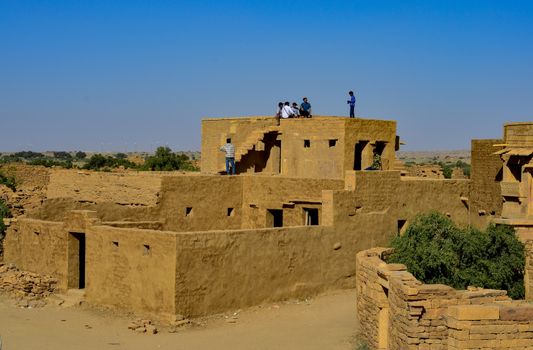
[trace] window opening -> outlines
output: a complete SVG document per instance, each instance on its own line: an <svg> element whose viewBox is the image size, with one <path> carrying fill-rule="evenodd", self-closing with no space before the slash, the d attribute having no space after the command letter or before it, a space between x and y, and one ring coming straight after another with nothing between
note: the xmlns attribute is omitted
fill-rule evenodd
<svg viewBox="0 0 533 350"><path fill-rule="evenodd" d="M304 140L304 148L310 148L310 140Z"/></svg>
<svg viewBox="0 0 533 350"><path fill-rule="evenodd" d="M268 209L267 212L267 227L283 227L283 210L281 209Z"/></svg>
<svg viewBox="0 0 533 350"><path fill-rule="evenodd" d="M329 147L335 147L337 143L338 140L336 139L330 139L329 142Z"/></svg>
<svg viewBox="0 0 533 350"><path fill-rule="evenodd" d="M192 212L193 208L191 207L186 207L185 214L185 216L192 216Z"/></svg>
<svg viewBox="0 0 533 350"><path fill-rule="evenodd" d="M150 255L151 250L150 245L145 245L147 244L143 245L143 255Z"/></svg>
<svg viewBox="0 0 533 350"><path fill-rule="evenodd" d="M319 212L318 208L304 208L305 216L305 225L319 225Z"/></svg>
<svg viewBox="0 0 533 350"><path fill-rule="evenodd" d="M234 216L234 208L227 208L227 216L230 217Z"/></svg>

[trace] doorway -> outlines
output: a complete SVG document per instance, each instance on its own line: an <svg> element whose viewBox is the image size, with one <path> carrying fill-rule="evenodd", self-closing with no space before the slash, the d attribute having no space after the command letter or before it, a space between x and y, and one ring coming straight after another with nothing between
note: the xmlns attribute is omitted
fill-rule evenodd
<svg viewBox="0 0 533 350"><path fill-rule="evenodd" d="M354 157L354 165L353 170L362 170L362 166L363 152L366 146L368 145L369 141L360 141L355 144Z"/></svg>
<svg viewBox="0 0 533 350"><path fill-rule="evenodd" d="M86 280L85 277L86 265L86 242L85 233L75 232L70 232L68 240L68 289L84 289Z"/></svg>

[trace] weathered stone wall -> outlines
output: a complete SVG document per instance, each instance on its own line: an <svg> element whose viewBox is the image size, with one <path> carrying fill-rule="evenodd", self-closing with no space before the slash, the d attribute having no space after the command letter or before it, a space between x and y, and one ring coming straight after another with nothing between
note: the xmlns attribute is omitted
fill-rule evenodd
<svg viewBox="0 0 533 350"><path fill-rule="evenodd" d="M245 142L248 136L253 132L266 127L277 125L277 120L272 116L270 117L225 118L207 119L202 119L202 147L201 172L207 174L216 174L225 169L224 160L225 154L219 150L226 142L226 138L231 138L233 143L238 150Z"/></svg>
<svg viewBox="0 0 533 350"><path fill-rule="evenodd" d="M163 179L158 217L163 223L163 229L177 232L225 229L236 229L241 228L242 218L243 182L244 176L182 176L180 177L167 177Z"/></svg>
<svg viewBox="0 0 533 350"><path fill-rule="evenodd" d="M528 304L508 298L505 291L480 289L456 290L446 285L430 285L424 284L413 277L402 264L387 264L382 259L392 251L385 248L376 248L357 253L357 303L359 320L362 328L361 333L374 349L509 349L518 349L533 345L533 308Z"/></svg>
<svg viewBox="0 0 533 350"><path fill-rule="evenodd" d="M345 132L344 163L344 171L354 170L355 146L358 141L369 141L368 151L365 154L362 169L364 169L372 164L372 153L371 148L373 143L378 141L387 143L382 155L382 170L391 170L394 168L395 156L396 121L384 120L353 118L344 119L346 126Z"/></svg>
<svg viewBox="0 0 533 350"><path fill-rule="evenodd" d="M86 244L87 248L86 263L86 300L91 303L112 306L146 314L151 314L160 318L170 318L174 313L174 293L176 262L176 239L175 234L170 232L134 229L115 228L107 226L90 226L86 232Z"/></svg>
<svg viewBox="0 0 533 350"><path fill-rule="evenodd" d="M472 140L471 145L471 173L472 189L468 204L471 206L471 221L474 226L481 227L486 225L491 218L501 215L502 207L502 199L500 185L502 178L502 169L503 163L499 156L492 154L499 149L492 146L495 144L500 144L504 141L497 139L487 139L485 140Z"/></svg>
<svg viewBox="0 0 533 350"><path fill-rule="evenodd" d="M58 288L61 290L67 290L67 272L68 268L67 251L67 233L64 229L63 223L45 221L30 219L20 219L8 228L4 244L5 249L4 258L6 262L13 263L20 269L52 276L58 279Z"/></svg>
<svg viewBox="0 0 533 350"><path fill-rule="evenodd" d="M346 123L346 118L312 117L314 118L303 118L282 120L280 128L281 132L281 173L286 176L310 178L333 178L342 179L344 176L344 159L345 139L344 135ZM336 144L330 146L330 140Z"/></svg>
<svg viewBox="0 0 533 350"><path fill-rule="evenodd" d="M293 178L281 176L272 177L264 176L245 176L243 179L243 201L242 206L243 216L242 229L255 228L266 228L266 217L268 209L283 209L283 226L299 226L304 225L304 208L315 208L319 210L319 216L321 215L322 207L322 190L341 189L344 185L344 181L340 180L301 178ZM318 224L322 225L320 219Z"/></svg>
<svg viewBox="0 0 533 350"><path fill-rule="evenodd" d="M480 350L503 349L533 349L533 305L514 302L507 304L461 305L448 307L447 316L448 338L447 350Z"/></svg>
<svg viewBox="0 0 533 350"><path fill-rule="evenodd" d="M246 230L216 231L177 234L176 295L176 312L184 315L195 316L219 312L229 309L235 309L286 298L306 297L328 289L353 288L355 281L355 264L352 252L364 249L366 241L361 239L364 233L362 229L351 232L341 232L330 227L310 226L299 227Z"/></svg>

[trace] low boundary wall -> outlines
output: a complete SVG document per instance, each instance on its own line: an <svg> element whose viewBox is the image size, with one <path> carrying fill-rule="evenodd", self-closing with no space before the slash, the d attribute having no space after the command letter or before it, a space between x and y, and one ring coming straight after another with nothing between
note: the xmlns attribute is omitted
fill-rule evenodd
<svg viewBox="0 0 533 350"><path fill-rule="evenodd" d="M374 248L357 253L356 283L357 287L357 310L362 334L373 349L429 349L433 350L448 349L533 349L533 306L523 301L513 301L506 295L506 291L472 288L468 290L456 290L449 286L438 284L423 284L407 271L404 264L387 264L382 260L393 251L385 248Z"/></svg>

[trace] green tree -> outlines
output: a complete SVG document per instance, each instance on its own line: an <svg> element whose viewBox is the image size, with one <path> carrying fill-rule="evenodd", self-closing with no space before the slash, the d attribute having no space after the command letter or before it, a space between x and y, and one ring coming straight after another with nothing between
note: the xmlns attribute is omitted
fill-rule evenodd
<svg viewBox="0 0 533 350"><path fill-rule="evenodd" d="M484 232L473 228L459 228L448 218L438 213L435 212L418 216L402 236L395 237L392 242L395 251L388 261L405 264L410 272L418 279L426 283L441 283L460 289L464 289L469 286L507 290L510 297L517 299L524 297L524 270L525 260L523 244L518 240L512 227L503 225L490 225Z"/></svg>
<svg viewBox="0 0 533 350"><path fill-rule="evenodd" d="M79 160L85 159L87 155L86 154L86 153L82 151L79 151L75 153L75 158Z"/></svg>
<svg viewBox="0 0 533 350"><path fill-rule="evenodd" d="M184 170L194 171L197 170L191 163L189 159L186 155L174 153L172 151L169 147L164 147L162 146L157 148L154 156L151 156L146 159L143 168L144 170L161 171Z"/></svg>

